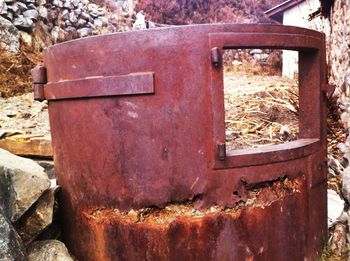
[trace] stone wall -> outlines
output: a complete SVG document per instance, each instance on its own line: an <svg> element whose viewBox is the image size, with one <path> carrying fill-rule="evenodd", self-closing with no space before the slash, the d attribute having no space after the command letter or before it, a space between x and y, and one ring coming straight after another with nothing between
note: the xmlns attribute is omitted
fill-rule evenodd
<svg viewBox="0 0 350 261"><path fill-rule="evenodd" d="M344 125L346 132L345 134L348 135L348 129L350 126L350 0L335 0L334 3L329 20L331 25L331 30L327 38L327 52L328 68L329 82L336 85L336 89L334 94L338 99L337 101L341 115L341 120ZM338 144L339 149L343 152L346 159L350 162L350 136L347 136L345 144ZM348 200L350 203L350 196Z"/></svg>
<svg viewBox="0 0 350 261"><path fill-rule="evenodd" d="M350 163L350 138L349 134L350 120L350 0L335 0L334 3L329 20L331 24L331 31L327 40L328 65L329 75L329 82L336 85L335 95L337 99L338 106L341 114L340 118L345 127L345 131L344 135L347 135L346 139L344 143L339 143L338 147L344 155L345 159ZM350 204L350 167L348 166L343 172L343 195Z"/></svg>
<svg viewBox="0 0 350 261"><path fill-rule="evenodd" d="M327 37L327 52L328 68L329 82L336 85L334 96L337 100L337 108L339 109L341 121L345 127L343 135L346 136L345 142L337 145L339 149L344 155L344 162L350 161L350 138L349 134L350 120L350 0L335 0L328 19L330 23L330 31ZM332 233L330 249L339 256L344 255L347 261L350 258L348 253L350 240L349 228L350 222L350 212L348 208L350 201L350 167L343 164L345 168L342 172L342 189L341 193L346 202L346 206L342 214L334 228ZM329 200L328 205L329 210L334 209L334 204Z"/></svg>
<svg viewBox="0 0 350 261"><path fill-rule="evenodd" d="M103 1L104 5L100 6L87 0L0 0L0 45L8 51L17 53L20 40L30 45L36 44L39 49L58 42L75 38L96 34L111 32L128 30L132 24L128 20L133 9L132 1L128 0L122 0L114 2L107 7L106 6L108 2Z"/></svg>
<svg viewBox="0 0 350 261"><path fill-rule="evenodd" d="M328 58L330 82L336 85L336 90L335 94L339 97L338 101L340 109L342 112L341 119L347 129L350 127L350 0L336 0L333 7L330 18L331 26L331 33L328 39L327 46L328 44ZM345 155L350 161L350 141L348 137L346 144L346 150L344 147L343 151L347 154Z"/></svg>

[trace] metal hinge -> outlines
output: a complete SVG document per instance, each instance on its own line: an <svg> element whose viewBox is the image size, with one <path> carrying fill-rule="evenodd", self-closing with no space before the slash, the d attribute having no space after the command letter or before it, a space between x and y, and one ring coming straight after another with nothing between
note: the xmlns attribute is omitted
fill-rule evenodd
<svg viewBox="0 0 350 261"><path fill-rule="evenodd" d="M211 61L214 67L219 67L220 63L220 55L219 48L217 47L215 47L211 49Z"/></svg>
<svg viewBox="0 0 350 261"><path fill-rule="evenodd" d="M221 160L225 160L226 156L226 144L224 143L220 143L217 145L218 155L218 159Z"/></svg>
<svg viewBox="0 0 350 261"><path fill-rule="evenodd" d="M41 65L38 65L33 69L31 71L33 82L34 100L42 101L45 100L44 91L44 86L47 82L47 72L45 67Z"/></svg>

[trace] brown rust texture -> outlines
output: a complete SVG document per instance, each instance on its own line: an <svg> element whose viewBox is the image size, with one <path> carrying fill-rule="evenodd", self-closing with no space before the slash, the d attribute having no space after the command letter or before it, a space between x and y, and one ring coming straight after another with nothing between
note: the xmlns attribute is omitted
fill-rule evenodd
<svg viewBox="0 0 350 261"><path fill-rule="evenodd" d="M320 86L326 82L324 34L301 28L271 25L243 25L221 24L185 26L106 35L63 43L49 48L44 52L44 66L47 72L47 83L43 88L44 97L49 100L49 113L57 180L62 188L61 194L62 214L66 241L71 251L81 260L243 260L305 260L314 260L322 246L326 230L326 182L325 97ZM299 51L299 139L286 144L264 148L227 151L221 154L218 150L225 141L225 128L222 54L226 48L279 48ZM192 201L194 209L220 208L216 213L205 213L202 217L182 216L163 224L124 222L108 210L116 209L123 213L138 209L169 207L169 202L181 202ZM245 205L236 212L225 212L225 209L235 208L238 202L247 202L251 188L282 178L301 181L301 188L275 201L265 194L264 202L273 202L263 208ZM89 212L100 209L109 219L93 219ZM212 48L219 56L212 61Z"/></svg>
<svg viewBox="0 0 350 261"><path fill-rule="evenodd" d="M302 203L305 190L305 177L300 177L292 181L286 180L273 182L257 189L253 189L248 192L246 203L238 204L233 208L222 209L218 206L200 210L194 208L191 203L183 204L170 204L162 209L153 209L131 210L125 213L115 209L103 209L83 212L83 222L89 232L89 240L95 241L97 247L92 250L86 249L83 241L81 246L85 251L89 251L89 260L301 260L306 250L302 243L307 228L303 220L306 218L307 212ZM295 243L302 252L294 253ZM299 205L299 208L290 208L290 205ZM275 251L282 247L284 251ZM296 241L297 237L301 241Z"/></svg>
<svg viewBox="0 0 350 261"><path fill-rule="evenodd" d="M191 200L183 203L170 203L163 207L154 207L125 211L121 211L117 209L97 209L90 211L85 211L84 214L86 218L94 220L95 223L104 223L114 219L122 222L131 223L144 223L152 225L168 225L178 217L201 218L209 214L224 212L232 214L237 213L242 209L247 207L252 208L264 208L270 205L276 201L282 200L288 195L295 193L301 193L301 189L302 185L305 181L305 177L302 176L290 181L287 177L280 180L272 181L255 185L248 189L246 197L244 200L238 201L234 207L226 208L216 205L209 207L211 208L196 209Z"/></svg>

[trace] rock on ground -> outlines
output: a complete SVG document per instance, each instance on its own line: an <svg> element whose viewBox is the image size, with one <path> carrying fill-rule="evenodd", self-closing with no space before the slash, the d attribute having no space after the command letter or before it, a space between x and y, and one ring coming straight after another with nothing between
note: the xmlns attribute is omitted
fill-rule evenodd
<svg viewBox="0 0 350 261"><path fill-rule="evenodd" d="M11 22L4 18L0 16L0 47L5 49L7 51L13 53L17 53L19 50L20 45L19 38L19 33L17 29Z"/></svg>
<svg viewBox="0 0 350 261"><path fill-rule="evenodd" d="M44 193L38 200L33 207L29 209L15 225L16 230L19 234L26 245L35 240L38 235L42 232L52 223L54 210L55 197L58 187L56 187L48 190L44 192Z"/></svg>
<svg viewBox="0 0 350 261"><path fill-rule="evenodd" d="M342 194L345 199L349 202L350 202L350 166L347 166L349 167L345 168L342 174L342 181L343 179L342 186Z"/></svg>
<svg viewBox="0 0 350 261"><path fill-rule="evenodd" d="M330 249L338 256L340 256L347 251L346 234L346 225L341 223L338 223L335 227L335 228L331 242Z"/></svg>
<svg viewBox="0 0 350 261"><path fill-rule="evenodd" d="M46 101L40 102L34 100L33 93L27 93L19 96L15 96L4 99L0 99L0 120L1 130L15 130L24 134L32 136L42 137L46 136L50 139L50 132L48 110L48 106Z"/></svg>
<svg viewBox="0 0 350 261"><path fill-rule="evenodd" d="M0 206L9 219L13 222L17 221L42 194L47 189L50 187L50 180L42 167L32 160L20 157L10 153L6 150L0 149Z"/></svg>
<svg viewBox="0 0 350 261"><path fill-rule="evenodd" d="M50 179L51 181L51 179L55 179L55 177L54 162L52 160L48 160L38 159L39 160L35 160L39 165L45 169L45 171Z"/></svg>
<svg viewBox="0 0 350 261"><path fill-rule="evenodd" d="M42 260L49 261L73 261L73 260L64 244L61 242L57 240L47 240L43 241L37 241L32 244L28 249L28 260L31 261L44 261Z"/></svg>
<svg viewBox="0 0 350 261"><path fill-rule="evenodd" d="M327 195L328 215L328 227L332 227L338 220L341 216L343 212L345 203L340 197L336 191L329 189L327 191Z"/></svg>
<svg viewBox="0 0 350 261"><path fill-rule="evenodd" d="M21 239L11 224L9 220L5 217L1 211L0 212L0 260L7 261L22 261L27 260L25 254L24 246L23 245Z"/></svg>
<svg viewBox="0 0 350 261"><path fill-rule="evenodd" d="M136 20L133 26L133 30L142 30L147 28L146 26L145 15L144 15L140 12L136 14Z"/></svg>

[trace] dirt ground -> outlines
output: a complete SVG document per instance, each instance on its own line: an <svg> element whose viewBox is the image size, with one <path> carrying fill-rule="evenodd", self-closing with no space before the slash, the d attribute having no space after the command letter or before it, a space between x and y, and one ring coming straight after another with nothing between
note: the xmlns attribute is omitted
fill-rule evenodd
<svg viewBox="0 0 350 261"><path fill-rule="evenodd" d="M10 136L19 134L21 135L25 135L29 137L50 137L50 132L48 116L48 107L46 101L40 102L34 100L32 93L27 93L19 96L15 96L8 98L0 98L0 138L5 138L6 136Z"/></svg>
<svg viewBox="0 0 350 261"><path fill-rule="evenodd" d="M297 81L277 76L246 75L241 73L226 72L224 84L225 98L225 110L226 144L228 150L247 148L254 148L266 145L279 144L298 139L297 138L299 128L298 123L298 85Z"/></svg>

